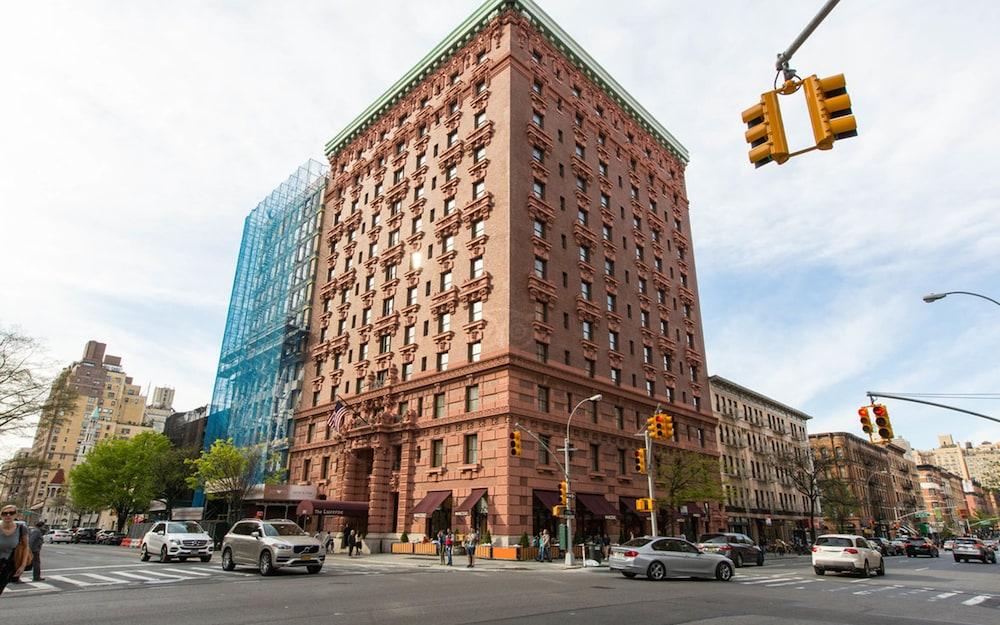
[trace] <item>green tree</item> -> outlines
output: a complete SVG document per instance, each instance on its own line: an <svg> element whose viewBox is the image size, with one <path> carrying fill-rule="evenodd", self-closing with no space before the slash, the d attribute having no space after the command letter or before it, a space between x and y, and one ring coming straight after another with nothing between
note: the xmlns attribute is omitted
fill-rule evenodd
<svg viewBox="0 0 1000 625"><path fill-rule="evenodd" d="M676 448L667 448L655 450L657 491L660 495L656 501L658 508L664 509L667 514L667 528L661 528L661 533L672 534L675 530L676 517L678 508L690 502L717 502L723 499L723 492L720 479L719 460L714 456Z"/></svg>
<svg viewBox="0 0 1000 625"><path fill-rule="evenodd" d="M92 510L109 509L114 510L117 516L117 531L122 531L128 518L133 514L147 510L150 503L157 494L159 478L155 468L162 462L161 457L170 452L170 441L161 434L146 432L127 440L119 439L104 441L96 445L81 463L70 472L70 497L79 508Z"/></svg>
<svg viewBox="0 0 1000 625"><path fill-rule="evenodd" d="M814 456L806 450L796 449L791 451L774 454L770 459L771 463L775 470L789 479L793 488L805 498L808 504L809 530L808 538L811 545L815 537L815 519L818 513L819 505L822 494L822 485L826 480L830 470L834 465L834 459L830 457L823 457L818 454Z"/></svg>
<svg viewBox="0 0 1000 625"><path fill-rule="evenodd" d="M187 481L191 488L204 490L208 499L223 499L227 505L227 519L231 522L235 521L233 513L240 514L251 490L258 482L259 477L265 482L269 479L269 475L260 475L260 469L263 464L264 452L262 446L236 447L232 439L215 441L209 450L201 452L200 457L187 461L194 467L194 471Z"/></svg>
<svg viewBox="0 0 1000 625"><path fill-rule="evenodd" d="M187 447L185 448L173 448L158 457L155 468L158 479L158 486L155 500L162 502L166 509L168 517L172 517L172 512L177 503L190 498L191 490L188 481L194 472L194 467L190 461L197 459L200 455L201 449L197 447Z"/></svg>
<svg viewBox="0 0 1000 625"><path fill-rule="evenodd" d="M840 532L844 532L846 520L857 513L860 503L858 499L843 480L831 478L823 480L820 485L823 510L826 518L835 524Z"/></svg>

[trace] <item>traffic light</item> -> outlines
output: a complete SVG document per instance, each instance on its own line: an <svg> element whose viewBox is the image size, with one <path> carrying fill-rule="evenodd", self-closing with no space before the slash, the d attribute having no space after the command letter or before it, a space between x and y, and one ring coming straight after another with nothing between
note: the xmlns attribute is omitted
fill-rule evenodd
<svg viewBox="0 0 1000 625"><path fill-rule="evenodd" d="M513 456L522 456L521 437L521 432L516 430L509 434L510 454Z"/></svg>
<svg viewBox="0 0 1000 625"><path fill-rule="evenodd" d="M555 505L552 509L552 515L555 517L562 517L565 509L564 505Z"/></svg>
<svg viewBox="0 0 1000 625"><path fill-rule="evenodd" d="M860 418L862 429L865 433L870 435L873 431L873 429L868 406L863 406L858 409L858 413Z"/></svg>
<svg viewBox="0 0 1000 625"><path fill-rule="evenodd" d="M566 481L561 481L559 486L560 494L560 502L562 506L568 506L568 485Z"/></svg>
<svg viewBox="0 0 1000 625"><path fill-rule="evenodd" d="M651 439L659 438L660 433L661 429L658 425L658 414L652 416L647 419L646 429Z"/></svg>
<svg viewBox="0 0 1000 625"><path fill-rule="evenodd" d="M815 75L805 78L802 82L817 148L823 150L831 149L835 140L857 136L857 123L852 113L850 97L846 90L846 81L843 73L819 80Z"/></svg>
<svg viewBox="0 0 1000 625"><path fill-rule="evenodd" d="M881 404L877 404L873 406L873 410L875 417L875 423L878 435L884 440L892 440L894 436L890 420L888 411L885 405Z"/></svg>
<svg viewBox="0 0 1000 625"><path fill-rule="evenodd" d="M760 102L742 113L742 118L748 128L745 134L746 141L750 144L749 159L756 169L773 160L780 165L789 159L789 152L776 91L770 91L761 95Z"/></svg>
<svg viewBox="0 0 1000 625"><path fill-rule="evenodd" d="M638 449L634 451L634 464L635 472L640 473L646 473L647 468L646 465L646 449Z"/></svg>
<svg viewBox="0 0 1000 625"><path fill-rule="evenodd" d="M661 414L663 426L663 437L671 440L674 436L674 431L672 417L668 414Z"/></svg>
<svg viewBox="0 0 1000 625"><path fill-rule="evenodd" d="M651 439L664 439L673 437L673 430L672 417L664 413L658 413L647 419L647 427Z"/></svg>
<svg viewBox="0 0 1000 625"><path fill-rule="evenodd" d="M636 500L636 507L637 511L642 512L652 512L654 508L654 500L650 498L641 498Z"/></svg>

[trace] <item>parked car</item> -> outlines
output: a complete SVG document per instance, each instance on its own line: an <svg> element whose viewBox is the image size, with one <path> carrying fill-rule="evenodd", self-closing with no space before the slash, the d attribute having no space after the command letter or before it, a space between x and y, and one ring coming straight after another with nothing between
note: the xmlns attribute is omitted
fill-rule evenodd
<svg viewBox="0 0 1000 625"><path fill-rule="evenodd" d="M50 543L69 543L73 542L73 534L71 531L64 529L52 529L43 536L43 542Z"/></svg>
<svg viewBox="0 0 1000 625"><path fill-rule="evenodd" d="M907 557L916 557L921 555L925 555L931 557L939 557L939 550L933 543L926 539L921 537L914 537L907 540L906 547L906 553Z"/></svg>
<svg viewBox="0 0 1000 625"><path fill-rule="evenodd" d="M764 550L749 537L743 534L735 533L711 533L700 536L697 546L703 551L709 553L714 553L728 557L737 568L742 567L745 562L755 563L758 567L764 565Z"/></svg>
<svg viewBox="0 0 1000 625"><path fill-rule="evenodd" d="M227 571L231 571L237 566L254 566L263 576L271 575L279 569L289 567L304 567L311 574L320 573L325 560L325 554L318 540L304 532L298 525L289 520L272 520L244 519L233 526L223 539L222 548L222 568Z"/></svg>
<svg viewBox="0 0 1000 625"><path fill-rule="evenodd" d="M885 566L884 559L880 551L863 537L855 535L839 534L819 535L812 549L812 564L816 575L824 575L827 571L850 572L858 573L868 578L873 570L879 576L885 576Z"/></svg>
<svg viewBox="0 0 1000 625"><path fill-rule="evenodd" d="M145 534L140 549L140 559L147 562L153 553L158 554L160 562L168 562L175 557L183 562L190 558L198 557L203 562L210 562L214 548L212 539L201 527L196 521L161 521L154 524L152 528Z"/></svg>
<svg viewBox="0 0 1000 625"><path fill-rule="evenodd" d="M944 541L942 547L945 551L952 551L954 547L955 541L951 539Z"/></svg>
<svg viewBox="0 0 1000 625"><path fill-rule="evenodd" d="M96 544L105 544L107 537L114 534L114 530L99 530L96 535L95 540Z"/></svg>
<svg viewBox="0 0 1000 625"><path fill-rule="evenodd" d="M905 555L906 551L906 545L907 539L903 538L893 539L890 543L895 549L897 555Z"/></svg>
<svg viewBox="0 0 1000 625"><path fill-rule="evenodd" d="M124 533L120 533L114 532L106 535L102 540L103 540L102 544L110 545L115 546L119 546L128 535Z"/></svg>
<svg viewBox="0 0 1000 625"><path fill-rule="evenodd" d="M96 542L97 532L96 528L79 528L73 533L72 542L75 543L88 543L92 544Z"/></svg>
<svg viewBox="0 0 1000 625"><path fill-rule="evenodd" d="M610 570L619 572L629 579L643 574L649 579L658 581L668 577L691 577L712 578L722 581L729 581L734 573L734 563L726 556L716 553L709 553L701 550L694 544L680 538L652 537L648 536L631 540L620 546L612 547L608 563Z"/></svg>
<svg viewBox="0 0 1000 625"><path fill-rule="evenodd" d="M977 538L959 538L954 540L953 553L953 557L956 562L967 562L971 559L975 559L985 563L996 563L997 559L996 553L981 540Z"/></svg>

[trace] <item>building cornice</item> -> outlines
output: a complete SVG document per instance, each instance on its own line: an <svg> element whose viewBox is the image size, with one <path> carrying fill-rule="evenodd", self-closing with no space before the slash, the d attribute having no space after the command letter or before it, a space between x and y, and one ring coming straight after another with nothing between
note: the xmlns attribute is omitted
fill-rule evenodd
<svg viewBox="0 0 1000 625"><path fill-rule="evenodd" d="M422 59L345 128L325 145L326 157L336 154L400 101L418 85L446 62L461 48L506 10L514 10L526 19L566 58L663 146L685 163L689 162L689 154L686 148L632 96L566 32L532 0L486 0L482 5L449 34Z"/></svg>
<svg viewBox="0 0 1000 625"><path fill-rule="evenodd" d="M775 408L792 414L803 420L812 420L811 416L801 411L788 406L769 397L740 385L719 375L713 375L709 377L710 388L724 389L734 393L741 393L749 396L759 403L763 404L767 404Z"/></svg>

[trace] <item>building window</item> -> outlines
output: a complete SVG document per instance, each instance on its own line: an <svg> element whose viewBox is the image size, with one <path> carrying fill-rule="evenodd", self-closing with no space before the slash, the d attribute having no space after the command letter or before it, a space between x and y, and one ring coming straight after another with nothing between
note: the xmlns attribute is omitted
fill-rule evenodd
<svg viewBox="0 0 1000 625"><path fill-rule="evenodd" d="M444 463L444 439L434 439L432 442L431 465L433 467L441 467Z"/></svg>
<svg viewBox="0 0 1000 625"><path fill-rule="evenodd" d="M547 261L535 255L534 260L534 275L541 279L547 279Z"/></svg>
<svg viewBox="0 0 1000 625"><path fill-rule="evenodd" d="M585 359L585 364L588 376L592 378L596 376L596 361L592 359Z"/></svg>
<svg viewBox="0 0 1000 625"><path fill-rule="evenodd" d="M478 434L468 434L464 436L464 464L478 464Z"/></svg>
<svg viewBox="0 0 1000 625"><path fill-rule="evenodd" d="M549 388L539 385L537 388L537 409L542 412L549 412Z"/></svg>
<svg viewBox="0 0 1000 625"><path fill-rule="evenodd" d="M482 256L478 256L470 261L470 275L471 279L476 279L482 277L484 273L484 261Z"/></svg>
<svg viewBox="0 0 1000 625"><path fill-rule="evenodd" d="M548 345L544 343L536 341L535 343L536 359L540 362L545 363L548 359Z"/></svg>
<svg viewBox="0 0 1000 625"><path fill-rule="evenodd" d="M313 440L315 433L315 423L309 423L307 428L306 443L310 443L314 441Z"/></svg>
<svg viewBox="0 0 1000 625"><path fill-rule="evenodd" d="M648 396L653 397L655 394L655 382L652 380L646 380L646 391Z"/></svg>
<svg viewBox="0 0 1000 625"><path fill-rule="evenodd" d="M584 298L589 301L592 299L592 283L585 281L581 281L581 293Z"/></svg>
<svg viewBox="0 0 1000 625"><path fill-rule="evenodd" d="M413 363L404 363L402 366L402 371L401 375L403 381L409 381L412 377L413 367Z"/></svg>
<svg viewBox="0 0 1000 625"><path fill-rule="evenodd" d="M606 297L607 305L607 310L611 312L616 312L616 296L612 294L608 294Z"/></svg>
<svg viewBox="0 0 1000 625"><path fill-rule="evenodd" d="M540 163L544 163L544 150L537 146L532 146L532 159Z"/></svg>
<svg viewBox="0 0 1000 625"><path fill-rule="evenodd" d="M470 303L469 314L469 321L474 322L482 320L483 312L483 303L481 300L477 300Z"/></svg>
<svg viewBox="0 0 1000 625"><path fill-rule="evenodd" d="M652 347L647 345L643 345L643 359L644 363L648 364L652 364Z"/></svg>
<svg viewBox="0 0 1000 625"><path fill-rule="evenodd" d="M437 354L436 363L437 371L446 371L448 368L448 364L449 356L448 352L439 352Z"/></svg>
<svg viewBox="0 0 1000 625"><path fill-rule="evenodd" d="M484 221L482 219L478 219L473 221L471 227L471 238L477 238L484 235L485 233Z"/></svg>
<svg viewBox="0 0 1000 625"><path fill-rule="evenodd" d="M465 387L465 412L472 412L479 409L479 389L478 385L473 385Z"/></svg>
<svg viewBox="0 0 1000 625"><path fill-rule="evenodd" d="M390 297L383 300L382 315L385 316L392 314L394 307L394 298Z"/></svg>
<svg viewBox="0 0 1000 625"><path fill-rule="evenodd" d="M609 347L611 350L618 351L619 345L619 333L615 331L609 331L608 335L609 339Z"/></svg>
<svg viewBox="0 0 1000 625"><path fill-rule="evenodd" d="M543 435L539 437L543 444L539 446L538 463L544 465L548 465L550 462L548 449L551 442L551 437L547 435Z"/></svg>
<svg viewBox="0 0 1000 625"><path fill-rule="evenodd" d="M596 472L600 470L600 445L598 444L590 443L591 471Z"/></svg>
<svg viewBox="0 0 1000 625"><path fill-rule="evenodd" d="M545 200L545 184L535 178L532 185L532 192L535 197L540 200Z"/></svg>
<svg viewBox="0 0 1000 625"><path fill-rule="evenodd" d="M480 360L481 352L481 342L477 341L468 344L468 358L469 362L477 362Z"/></svg>
<svg viewBox="0 0 1000 625"><path fill-rule="evenodd" d="M544 222L537 219L533 221L533 234L539 238L544 239L546 235L546 227Z"/></svg>
<svg viewBox="0 0 1000 625"><path fill-rule="evenodd" d="M534 304L534 320L543 323L547 323L548 319L548 306L546 302L542 302L536 300Z"/></svg>
<svg viewBox="0 0 1000 625"><path fill-rule="evenodd" d="M593 340L593 324L590 320L586 320L582 322L582 335L583 339L588 340Z"/></svg>
<svg viewBox="0 0 1000 625"><path fill-rule="evenodd" d="M478 181L473 184L472 191L473 199L477 199L485 194L485 181Z"/></svg>
<svg viewBox="0 0 1000 625"><path fill-rule="evenodd" d="M621 384L621 369L615 368L611 368L610 375L611 379L614 384L620 386Z"/></svg>
<svg viewBox="0 0 1000 625"><path fill-rule="evenodd" d="M404 344L409 345L415 343L415 334L416 330L415 325L405 326L404 333Z"/></svg>
<svg viewBox="0 0 1000 625"><path fill-rule="evenodd" d="M380 354L384 354L391 351L391 334L385 334L380 336Z"/></svg>
<svg viewBox="0 0 1000 625"><path fill-rule="evenodd" d="M433 418L442 418L445 416L446 404L445 400L446 396L445 393L436 393L433 398Z"/></svg>
<svg viewBox="0 0 1000 625"><path fill-rule="evenodd" d="M311 477L311 459L306 458L303 462L302 480L308 482Z"/></svg>
<svg viewBox="0 0 1000 625"><path fill-rule="evenodd" d="M449 290L452 286L452 275L451 271L445 271L440 274L440 290L445 291Z"/></svg>
<svg viewBox="0 0 1000 625"><path fill-rule="evenodd" d="M450 331L450 322L451 314L446 312L441 314L438 318L438 333L442 333Z"/></svg>
<svg viewBox="0 0 1000 625"><path fill-rule="evenodd" d="M544 128L544 116L538 112L533 110L532 113L532 123L533 123L540 128Z"/></svg>

